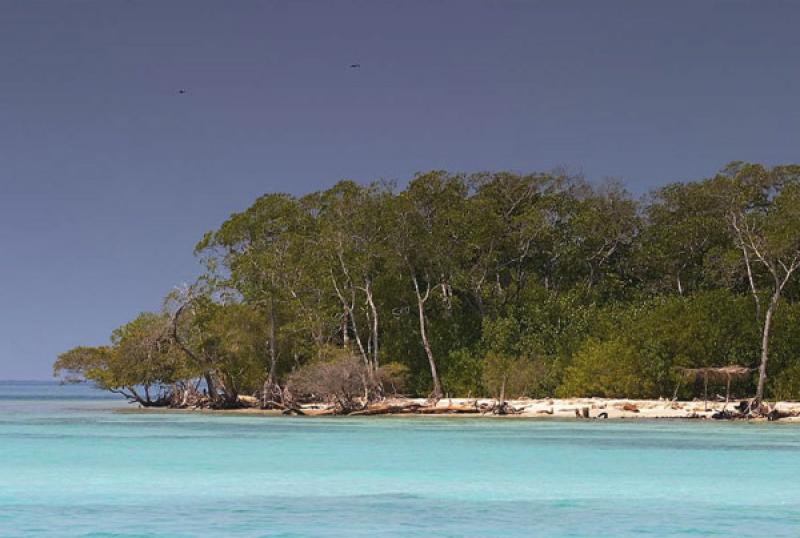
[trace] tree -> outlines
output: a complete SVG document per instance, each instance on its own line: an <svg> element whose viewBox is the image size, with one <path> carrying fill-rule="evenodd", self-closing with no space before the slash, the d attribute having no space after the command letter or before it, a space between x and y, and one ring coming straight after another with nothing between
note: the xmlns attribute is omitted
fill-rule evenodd
<svg viewBox="0 0 800 538"><path fill-rule="evenodd" d="M588 188L576 198L574 212L568 223L570 245L566 248L570 262L584 271L578 273L588 293L599 292L602 298L614 297L633 288L630 263L632 249L639 232L640 222L637 203L619 182L608 182L597 188Z"/></svg>
<svg viewBox="0 0 800 538"><path fill-rule="evenodd" d="M428 362L433 388L430 396L434 399L442 398L443 393L428 332L428 317L429 301L437 292L446 311L452 307L454 275L462 253L464 233L462 223L465 217L467 187L465 177L449 175L443 172L432 172L414 177L406 190L395 199L392 242L394 251L413 286L419 323L419 333Z"/></svg>
<svg viewBox="0 0 800 538"><path fill-rule="evenodd" d="M403 386L407 372L403 366L396 363L389 363L372 372L367 364L359 357L344 349L327 349L323 357L310 362L295 371L289 376L288 385L295 396L304 397L317 401L321 400L333 403L339 413L346 414L364 408L370 400L370 394L384 384L396 389Z"/></svg>
<svg viewBox="0 0 800 538"><path fill-rule="evenodd" d="M483 374L483 382L488 391L496 398L502 408L507 396L518 397L529 395L537 384L537 379L541 374L541 368L533 361L526 357L513 357L491 351L484 359Z"/></svg>
<svg viewBox="0 0 800 538"><path fill-rule="evenodd" d="M380 314L376 301L376 289L375 285L386 263L388 228L383 214L391 197L390 185L377 183L362 187L350 181L342 181L320 195L320 230L316 244L326 261L330 282L342 308L342 330L343 344L347 344L351 336L370 376L374 376L380 364L379 353Z"/></svg>
<svg viewBox="0 0 800 538"><path fill-rule="evenodd" d="M530 278L536 278L546 289L554 289L562 275L559 265L563 250L559 248L563 241L563 232L570 204L564 202L573 198L571 190L576 181L562 174L536 174L522 175L504 172L493 174L477 174L469 180L474 193L469 201L465 227L467 239L465 280L475 299L481 315L497 316L506 305L517 305Z"/></svg>
<svg viewBox="0 0 800 538"><path fill-rule="evenodd" d="M100 388L122 395L130 400L147 407L168 405L175 395L176 383L193 376L194 372L171 342L169 335L169 321L163 314L143 313L132 321L116 329L112 334L110 346L92 347L76 347L60 355L54 364L54 375L66 382L90 381Z"/></svg>
<svg viewBox="0 0 800 538"><path fill-rule="evenodd" d="M255 392L263 379L265 350L263 336L266 323L259 311L245 304L235 303L224 304L213 301L208 295L199 294L193 288L181 293L174 294L169 298L173 311L171 318L171 336L176 345L185 353L186 357L197 370L201 372L206 384L210 404L214 407L240 407L239 395L244 392Z"/></svg>
<svg viewBox="0 0 800 538"><path fill-rule="evenodd" d="M637 244L637 265L644 269L645 274L640 275L643 281L657 293L674 290L680 295L703 289L714 287L716 283L709 274L710 256L717 252L728 250L732 247L726 223L726 205L707 182L674 183L657 190L646 207L644 228Z"/></svg>
<svg viewBox="0 0 800 538"><path fill-rule="evenodd" d="M265 338L269 355L269 363L262 391L266 400L279 399L281 394L277 381L281 311L286 310L296 297L290 275L296 275L298 265L293 258L298 255L297 243L301 240L303 229L308 223L298 202L289 195L279 193L262 196L247 210L233 215L221 225L219 230L207 233L195 248L195 252L203 256L208 273L208 280L213 281L218 289L235 291L243 300L265 313L268 321Z"/></svg>
<svg viewBox="0 0 800 538"><path fill-rule="evenodd" d="M320 386L330 379L358 379L355 391L311 391L319 398L360 406L404 385L408 393L438 399L444 394L553 396L574 394L660 396L673 394L676 369L758 364L759 380L742 381L737 389L755 392L754 405L770 395L796 393L800 377L794 363L800 347L797 330L800 252L800 165L769 167L734 162L714 178L667 185L639 203L617 181L594 185L558 170L541 173L488 172L468 175L436 171L416 175L403 190L385 182L340 181L328 189L299 196L269 192L204 236L195 248L206 269L194 285L170 295L163 314L146 315L115 331L109 346L74 348L57 359L56 370L65 380L86 379L148 405L169 400L178 405L241 406L257 395L265 406L287 407L300 378ZM205 385L207 398L196 393Z"/></svg>
<svg viewBox="0 0 800 538"><path fill-rule="evenodd" d="M728 175L717 179L727 191L729 204L728 217L736 246L740 249L758 316L762 318L761 352L758 370L758 384L753 404L756 408L763 401L769 355L770 333L774 316L786 287L800 265L800 166L780 166L769 169L762 166L737 163L729 167ZM762 290L766 295L766 305L762 305Z"/></svg>

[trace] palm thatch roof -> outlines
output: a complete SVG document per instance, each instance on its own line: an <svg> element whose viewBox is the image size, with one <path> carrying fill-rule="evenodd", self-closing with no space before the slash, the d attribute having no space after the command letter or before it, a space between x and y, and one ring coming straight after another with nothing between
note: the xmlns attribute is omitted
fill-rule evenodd
<svg viewBox="0 0 800 538"><path fill-rule="evenodd" d="M750 374L753 369L737 365L730 365L723 367L683 368L676 369L682 374L682 378L679 378L673 398L676 399L682 379L693 381L697 381L702 379L704 387L703 391L704 395L704 409L708 410L707 404L708 396L708 384L709 380L722 381L726 383L726 394L725 399L726 405L730 398L730 388L732 379L746 379Z"/></svg>
<svg viewBox="0 0 800 538"><path fill-rule="evenodd" d="M753 370L753 369L737 365L728 365L730 366L718 367L688 368L677 368L686 379L699 379L720 380L727 381L733 379L745 379Z"/></svg>

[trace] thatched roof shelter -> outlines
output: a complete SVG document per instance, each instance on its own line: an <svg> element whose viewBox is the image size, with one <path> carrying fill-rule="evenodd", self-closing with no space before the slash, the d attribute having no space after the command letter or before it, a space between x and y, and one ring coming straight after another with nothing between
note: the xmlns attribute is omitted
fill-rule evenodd
<svg viewBox="0 0 800 538"><path fill-rule="evenodd" d="M732 379L743 379L749 376L753 369L742 366L734 365L722 367L686 368L677 369L683 374L685 378L692 380L697 379L707 379L725 381Z"/></svg>
<svg viewBox="0 0 800 538"><path fill-rule="evenodd" d="M726 384L726 405L729 400L730 394L730 385L732 380L737 379L737 380L746 379L751 373L753 369L737 365L728 365L730 366L718 367L688 368L678 368L678 370L687 381L696 381L702 378L704 385L704 399L706 409L707 407L707 391L709 379L719 381L724 381ZM675 389L676 396L680 384Z"/></svg>

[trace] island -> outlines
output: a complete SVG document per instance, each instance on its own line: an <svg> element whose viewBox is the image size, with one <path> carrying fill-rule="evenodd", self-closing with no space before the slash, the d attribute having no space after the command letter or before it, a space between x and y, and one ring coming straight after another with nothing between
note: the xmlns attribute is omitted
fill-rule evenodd
<svg viewBox="0 0 800 538"><path fill-rule="evenodd" d="M669 184L637 200L617 181L594 184L562 171L529 173L501 172L465 174L433 171L416 175L406 183L341 181L329 189L300 196L270 192L204 235L194 249L203 269L197 280L169 291L160 310L142 313L114 331L107 345L75 347L57 357L54 374L64 382L88 381L149 409L362 415L391 414L552 417L585 419L646 418L793 419L800 411L800 366L800 165L771 166L734 161L710 178Z"/></svg>

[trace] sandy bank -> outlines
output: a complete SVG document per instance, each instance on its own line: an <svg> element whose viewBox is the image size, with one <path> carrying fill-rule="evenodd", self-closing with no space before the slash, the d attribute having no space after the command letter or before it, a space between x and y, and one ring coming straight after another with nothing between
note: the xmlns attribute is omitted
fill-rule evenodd
<svg viewBox="0 0 800 538"><path fill-rule="evenodd" d="M439 401L433 409L425 399L394 398L380 405L396 407L421 406L425 412L386 413L407 416L421 414L439 416L519 418L588 420L593 419L711 419L715 413L724 409L731 410L739 402L708 402L707 406L701 401L681 401L591 398L549 399L517 399L507 401L516 413L500 417L489 412L463 412L467 409L489 408L496 402L492 399L445 398ZM174 413L196 413L222 415L278 416L282 414L280 410L269 410L248 407L231 410L150 408L129 408L120 410L120 412ZM305 405L300 407L304 414L310 416L331 414L331 408L323 405ZM800 402L778 402L774 407L783 413L800 415ZM800 417L781 418L780 422L800 422Z"/></svg>

